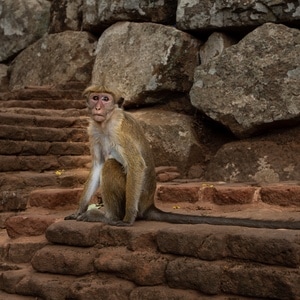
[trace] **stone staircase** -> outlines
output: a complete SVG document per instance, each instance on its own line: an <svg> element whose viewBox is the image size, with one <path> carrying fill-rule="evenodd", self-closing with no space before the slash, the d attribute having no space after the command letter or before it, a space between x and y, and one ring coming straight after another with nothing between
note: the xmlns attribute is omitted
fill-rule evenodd
<svg viewBox="0 0 300 300"><path fill-rule="evenodd" d="M21 210L26 208L29 193L32 189L60 187L70 188L80 186L85 181L87 174L87 165L90 160L86 130L87 122L85 103L79 90L63 90L47 88L32 88L10 93L0 93L0 183L1 187L0 202L0 210L4 211Z"/></svg>
<svg viewBox="0 0 300 300"><path fill-rule="evenodd" d="M0 184L1 188L0 217L0 286L0 300L37 299L57 300L68 299L127 299L131 300L170 299L300 299L300 230L272 229L258 229L227 226L193 225L175 225L158 222L137 222L131 227L114 227L101 224L70 221L64 221L63 217L74 211L88 172L89 154L87 143L85 105L80 92L75 89L42 89L38 88L0 95ZM157 206L164 210L203 215L218 215L230 217L243 217L263 219L300 220L300 182L288 182L268 185L216 183L176 180L158 184L156 199Z"/></svg>

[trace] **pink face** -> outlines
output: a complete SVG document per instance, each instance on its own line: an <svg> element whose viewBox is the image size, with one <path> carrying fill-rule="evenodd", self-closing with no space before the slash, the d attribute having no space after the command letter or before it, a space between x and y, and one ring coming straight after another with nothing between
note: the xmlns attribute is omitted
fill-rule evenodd
<svg viewBox="0 0 300 300"><path fill-rule="evenodd" d="M97 122L102 122L106 119L107 115L114 107L114 99L112 95L108 93L98 93L94 92L96 93L90 93L88 101L88 104L91 111L91 117Z"/></svg>

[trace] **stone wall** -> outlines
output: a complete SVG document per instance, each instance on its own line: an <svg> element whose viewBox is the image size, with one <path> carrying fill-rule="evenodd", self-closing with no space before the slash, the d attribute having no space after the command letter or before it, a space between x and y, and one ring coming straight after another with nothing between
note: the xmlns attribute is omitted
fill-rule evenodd
<svg viewBox="0 0 300 300"><path fill-rule="evenodd" d="M152 146L157 165L176 165L183 176L196 177L206 180L239 182L244 181L271 182L299 180L300 176L300 68L300 5L298 0L278 1L220 1L191 1L187 0L141 1L29 0L3 0L0 5L0 92L14 91L31 86L52 86L78 83L80 87L92 83L103 83L118 90L124 98L124 107L132 112L141 121Z"/></svg>

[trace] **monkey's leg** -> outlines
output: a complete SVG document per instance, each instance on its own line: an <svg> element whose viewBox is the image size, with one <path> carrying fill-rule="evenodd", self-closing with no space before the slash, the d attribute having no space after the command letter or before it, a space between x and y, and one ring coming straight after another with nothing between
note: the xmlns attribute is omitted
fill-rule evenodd
<svg viewBox="0 0 300 300"><path fill-rule="evenodd" d="M122 165L114 159L108 159L105 163L103 167L102 174L101 193L104 206L105 210L105 217L109 220L108 224L117 225L116 223L124 218L125 212L125 203L126 199L125 195L126 185L126 175Z"/></svg>
<svg viewBox="0 0 300 300"><path fill-rule="evenodd" d="M124 172L121 164L114 159L108 159L104 164L102 171L101 186L101 194L105 211L104 215L100 210L96 209L92 209L87 211L81 215L76 219L79 221L98 222L102 222L113 225L119 225L119 221L120 223L124 217L125 211L125 198L126 176Z"/></svg>

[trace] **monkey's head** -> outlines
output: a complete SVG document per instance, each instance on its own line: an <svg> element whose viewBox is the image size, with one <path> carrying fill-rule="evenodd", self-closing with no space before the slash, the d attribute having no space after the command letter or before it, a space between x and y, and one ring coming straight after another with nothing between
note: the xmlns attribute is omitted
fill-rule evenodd
<svg viewBox="0 0 300 300"><path fill-rule="evenodd" d="M121 97L117 96L117 94L102 86L90 86L82 93L87 99L87 106L90 113L92 119L97 122L101 123L107 119L110 113L116 108L119 101L120 101Z"/></svg>

